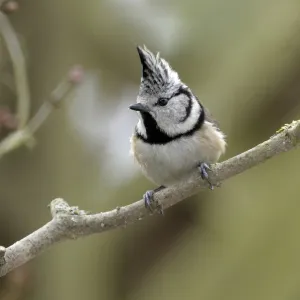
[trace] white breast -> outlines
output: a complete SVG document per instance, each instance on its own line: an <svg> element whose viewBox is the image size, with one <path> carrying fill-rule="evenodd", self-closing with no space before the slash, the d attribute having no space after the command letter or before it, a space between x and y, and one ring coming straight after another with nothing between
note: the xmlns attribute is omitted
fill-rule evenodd
<svg viewBox="0 0 300 300"><path fill-rule="evenodd" d="M158 185L163 185L167 186L180 180L192 171L200 162L213 163L217 161L222 153L224 153L226 143L225 143L223 134L215 129L211 123L205 122L199 131L194 134L194 135L178 139L164 145L152 145L144 142L140 139L133 137L131 140L131 145L132 153L141 167L144 175Z"/></svg>

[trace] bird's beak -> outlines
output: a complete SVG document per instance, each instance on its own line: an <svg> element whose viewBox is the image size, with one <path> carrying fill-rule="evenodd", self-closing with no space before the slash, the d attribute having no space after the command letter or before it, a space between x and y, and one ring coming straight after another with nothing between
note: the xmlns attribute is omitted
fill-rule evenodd
<svg viewBox="0 0 300 300"><path fill-rule="evenodd" d="M136 104L131 105L128 107L132 110L142 112L149 112L149 109L144 105L140 103L136 103Z"/></svg>

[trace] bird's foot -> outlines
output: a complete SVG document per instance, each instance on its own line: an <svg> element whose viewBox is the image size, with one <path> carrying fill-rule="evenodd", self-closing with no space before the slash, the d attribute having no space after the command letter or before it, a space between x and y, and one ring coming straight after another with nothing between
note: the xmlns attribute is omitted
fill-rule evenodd
<svg viewBox="0 0 300 300"><path fill-rule="evenodd" d="M155 203L154 204L153 194L154 196L154 191L152 190L148 190L143 196L144 201L145 205L146 208L151 212L153 212L154 208L155 207L153 207Z"/></svg>
<svg viewBox="0 0 300 300"><path fill-rule="evenodd" d="M212 191L214 188L214 187L211 182L210 182L208 173L206 172L209 170L211 170L210 166L206 163L200 163L199 167L200 173L202 179L208 182L209 186L209 187Z"/></svg>
<svg viewBox="0 0 300 300"><path fill-rule="evenodd" d="M155 192L157 192L165 188L164 186L160 186L160 187L154 190L150 190L146 191L146 192L143 196L144 201L146 209L147 208L152 214L157 208L159 212L159 213L163 215L164 214L163 210L161 206L155 202L153 197Z"/></svg>

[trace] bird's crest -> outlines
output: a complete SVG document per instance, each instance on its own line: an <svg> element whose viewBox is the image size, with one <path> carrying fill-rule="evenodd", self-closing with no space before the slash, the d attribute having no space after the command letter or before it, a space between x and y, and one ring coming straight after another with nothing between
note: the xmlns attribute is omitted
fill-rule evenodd
<svg viewBox="0 0 300 300"><path fill-rule="evenodd" d="M141 92L156 93L160 93L165 91L169 91L181 84L179 77L176 71L173 70L167 61L160 57L158 52L156 56L149 50L144 46L143 48L138 45L137 49L140 59L142 66L141 91Z"/></svg>

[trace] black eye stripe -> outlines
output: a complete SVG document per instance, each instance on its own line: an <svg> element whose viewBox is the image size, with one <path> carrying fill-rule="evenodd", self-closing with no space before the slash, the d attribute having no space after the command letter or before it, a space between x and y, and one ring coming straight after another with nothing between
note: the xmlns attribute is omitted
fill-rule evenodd
<svg viewBox="0 0 300 300"><path fill-rule="evenodd" d="M189 96L188 101L188 106L184 109L186 109L186 114L184 118L179 121L182 122L183 122L187 120L191 113L192 107L193 106L191 98Z"/></svg>
<svg viewBox="0 0 300 300"><path fill-rule="evenodd" d="M171 96L173 97L177 96L181 94L183 94L190 98L191 98L191 93L186 89L182 87L180 87L177 92L176 92Z"/></svg>
<svg viewBox="0 0 300 300"><path fill-rule="evenodd" d="M168 101L174 97L178 96L182 94L184 94L188 97L191 98L191 93L187 90L181 87L169 98L163 97L158 99L158 100L155 104L155 106L160 105L158 106L163 106L167 104Z"/></svg>
<svg viewBox="0 0 300 300"><path fill-rule="evenodd" d="M176 92L172 95L171 99L172 98L178 96L184 93L180 90Z"/></svg>

